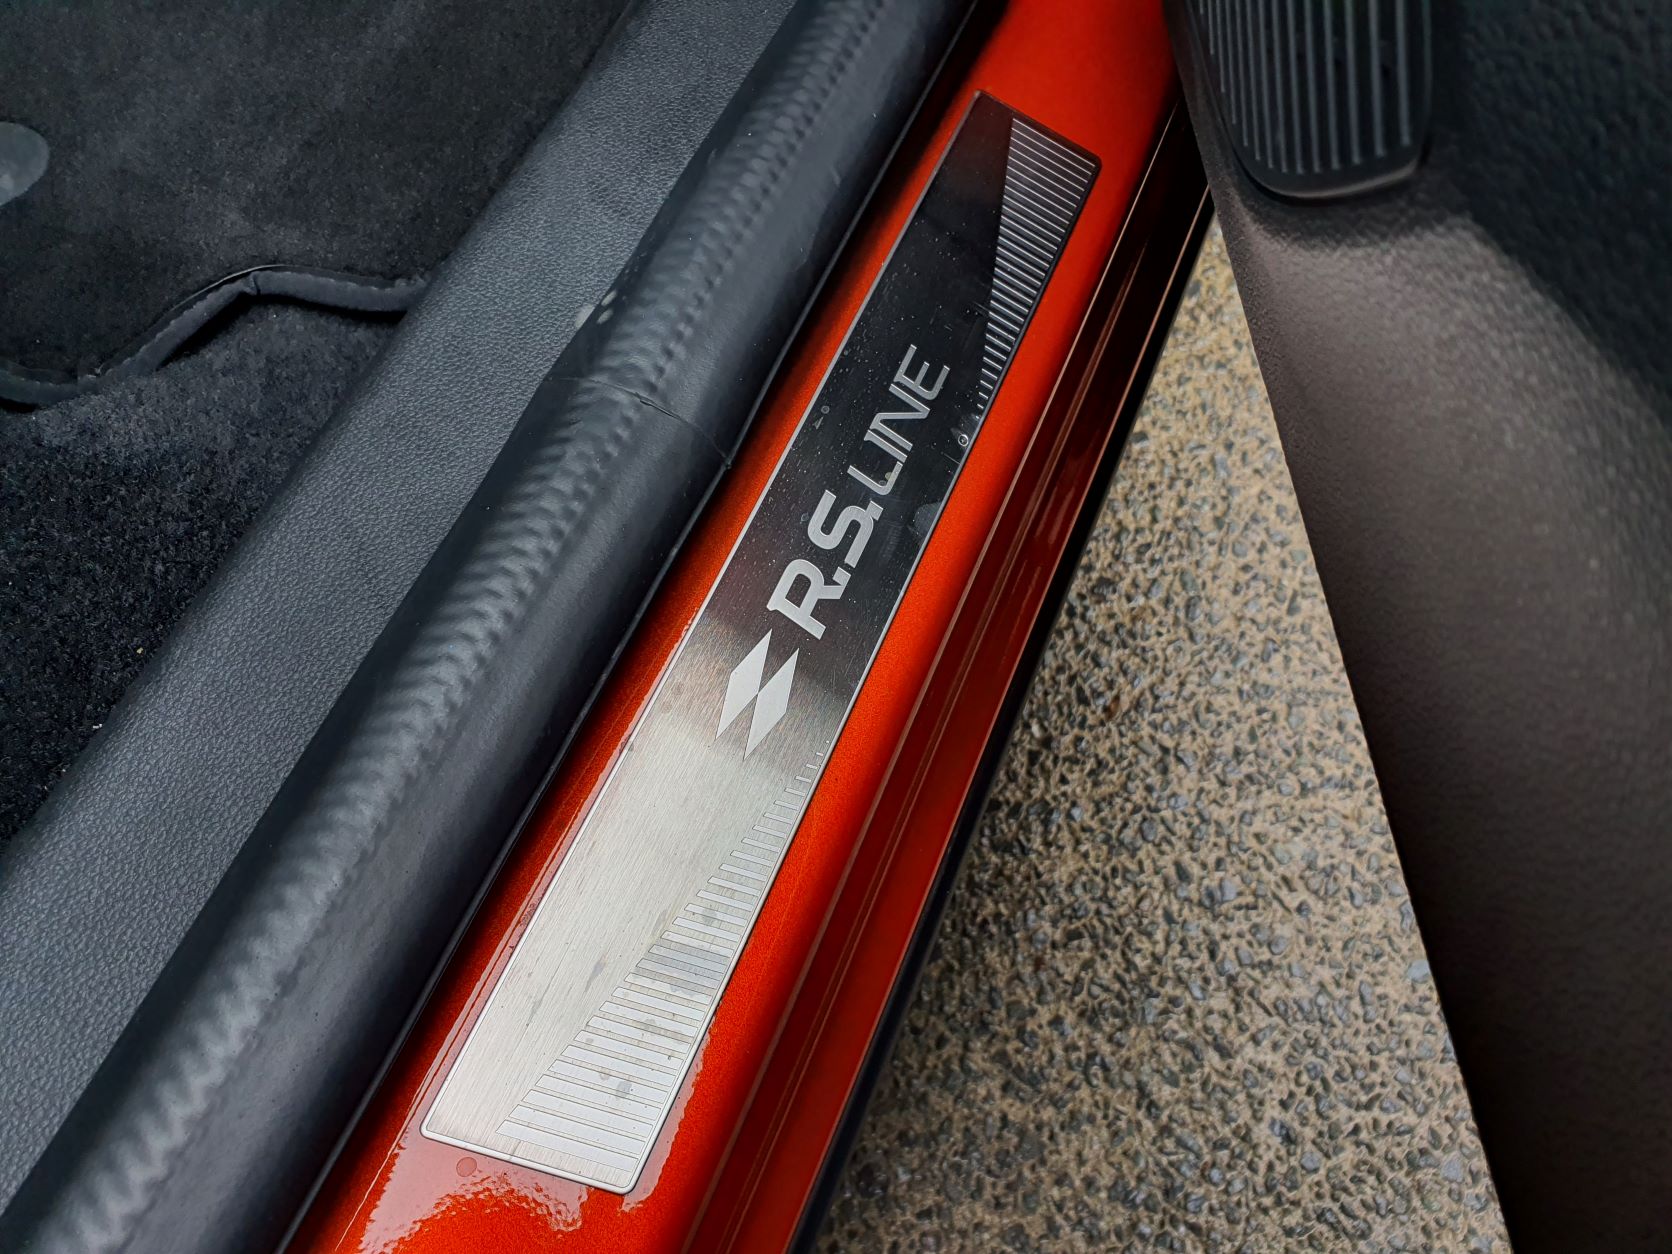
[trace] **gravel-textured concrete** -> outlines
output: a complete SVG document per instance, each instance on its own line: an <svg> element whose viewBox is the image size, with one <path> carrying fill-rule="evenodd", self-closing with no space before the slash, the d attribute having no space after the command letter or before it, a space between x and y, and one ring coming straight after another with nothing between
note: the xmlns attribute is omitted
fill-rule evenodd
<svg viewBox="0 0 1672 1254"><path fill-rule="evenodd" d="M1209 239L1127 454L1046 657L889 1072L877 1093L824 1233L827 1250L1508 1250L1431 981L1218 232Z"/></svg>

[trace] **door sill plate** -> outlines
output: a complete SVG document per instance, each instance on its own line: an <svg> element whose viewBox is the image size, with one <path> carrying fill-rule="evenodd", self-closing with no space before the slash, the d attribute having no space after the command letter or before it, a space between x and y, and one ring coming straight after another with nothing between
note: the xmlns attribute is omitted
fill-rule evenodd
<svg viewBox="0 0 1672 1254"><path fill-rule="evenodd" d="M759 504L518 943L423 1123L425 1136L616 1193L631 1191L656 1145L834 744L1097 174L1095 158L988 96L976 97L801 422Z"/></svg>

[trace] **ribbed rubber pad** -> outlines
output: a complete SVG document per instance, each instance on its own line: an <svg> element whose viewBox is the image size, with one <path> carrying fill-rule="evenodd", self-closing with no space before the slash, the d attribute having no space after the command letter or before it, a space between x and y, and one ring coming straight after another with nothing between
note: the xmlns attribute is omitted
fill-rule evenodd
<svg viewBox="0 0 1672 1254"><path fill-rule="evenodd" d="M1428 0L1181 0L1209 70L1212 91L1238 157L1251 177L1267 190L1293 197L1333 197L1358 193L1399 181L1414 171L1421 158L1430 119L1431 48Z"/></svg>

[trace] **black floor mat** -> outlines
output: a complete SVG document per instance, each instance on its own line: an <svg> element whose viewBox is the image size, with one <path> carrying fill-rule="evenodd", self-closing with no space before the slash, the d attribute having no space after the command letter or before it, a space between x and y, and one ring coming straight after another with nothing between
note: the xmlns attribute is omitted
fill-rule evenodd
<svg viewBox="0 0 1672 1254"><path fill-rule="evenodd" d="M34 0L0 6L0 122L46 139L45 171L29 134L27 181L11 178L0 204L0 398L39 404L53 395L7 393L6 381L33 387L98 382L101 388L29 413L0 409L0 779L0 842L27 819L245 529L393 328L390 318L351 318L278 302L226 313L234 293L297 297L357 309L400 309L451 249L528 144L571 90L627 0L268 0L255 4L205 0ZM99 372L146 343L147 367L216 317L184 357L145 378ZM324 291L334 273L369 279L351 291ZM189 297L242 272L197 303Z"/></svg>
<svg viewBox="0 0 1672 1254"><path fill-rule="evenodd" d="M0 208L0 369L34 379L74 379L125 357L157 330L164 315L205 286L251 267L280 265L391 280L422 275L445 256L539 128L573 87L626 0L261 0L148 0L119 4L66 0L30 0L0 6L0 121L28 127L46 140L50 157L38 182Z"/></svg>
<svg viewBox="0 0 1672 1254"><path fill-rule="evenodd" d="M247 309L199 348L154 374L27 415L0 413L0 711L0 842L28 818L273 491L393 329L394 325L278 303Z"/></svg>

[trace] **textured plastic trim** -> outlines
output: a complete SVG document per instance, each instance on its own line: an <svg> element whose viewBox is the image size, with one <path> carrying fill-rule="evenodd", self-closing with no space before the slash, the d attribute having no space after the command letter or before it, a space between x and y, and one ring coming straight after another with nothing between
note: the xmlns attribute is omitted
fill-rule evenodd
<svg viewBox="0 0 1672 1254"><path fill-rule="evenodd" d="M1208 71L1205 77L1236 154L1249 176L1266 191L1297 198L1329 198L1355 195L1402 181L1417 169L1427 139L1431 107L1432 50L1429 0L1177 0Z"/></svg>

